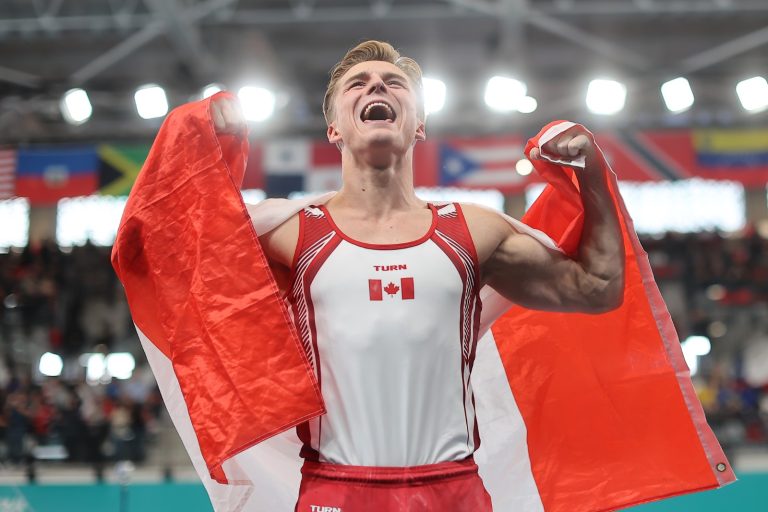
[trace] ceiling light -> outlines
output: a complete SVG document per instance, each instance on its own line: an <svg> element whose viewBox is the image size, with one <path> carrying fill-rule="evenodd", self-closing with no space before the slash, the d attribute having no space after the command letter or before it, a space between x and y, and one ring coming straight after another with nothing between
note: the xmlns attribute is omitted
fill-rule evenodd
<svg viewBox="0 0 768 512"><path fill-rule="evenodd" d="M525 96L520 100L517 108L518 112L525 114L529 114L535 112L538 106L538 103L536 99L530 96Z"/></svg>
<svg viewBox="0 0 768 512"><path fill-rule="evenodd" d="M736 85L736 91L744 109L755 112L768 108L768 83L764 77L757 76L740 82Z"/></svg>
<svg viewBox="0 0 768 512"><path fill-rule="evenodd" d="M140 117L144 119L150 119L162 117L166 115L168 111L168 101L164 89L158 85L152 84L147 84L136 90L134 97L137 110Z"/></svg>
<svg viewBox="0 0 768 512"><path fill-rule="evenodd" d="M264 121L270 117L274 112L276 100L274 94L270 91L263 88L251 86L244 86L238 92L238 96L242 110L246 120L258 122Z"/></svg>
<svg viewBox="0 0 768 512"><path fill-rule="evenodd" d="M694 96L688 80L683 77L679 77L672 80L665 82L661 87L662 96L668 110L675 113L682 112L689 109L694 103Z"/></svg>
<svg viewBox="0 0 768 512"><path fill-rule="evenodd" d="M215 94L224 90L224 88L221 84L215 83L211 83L203 88L202 93L202 99L205 99Z"/></svg>
<svg viewBox="0 0 768 512"><path fill-rule="evenodd" d="M88 96L85 90L77 88L66 92L62 98L60 105L61 111L64 118L68 123L78 125L84 123L91 117L92 111L92 107Z"/></svg>
<svg viewBox="0 0 768 512"><path fill-rule="evenodd" d="M494 110L501 112L508 112L518 110L521 102L526 96L527 90L526 84L513 78L498 76L493 76L488 82L485 91L484 99L487 106Z"/></svg>
<svg viewBox="0 0 768 512"><path fill-rule="evenodd" d="M626 86L619 82L613 80L603 79L596 79L591 81L588 87L586 102L588 109L593 113L601 115L612 115L621 111L624 107L626 99Z"/></svg>
<svg viewBox="0 0 768 512"><path fill-rule="evenodd" d="M424 78L422 79L425 104L425 110L427 115L440 111L444 107L446 95L446 86L444 82L440 80L431 78Z"/></svg>

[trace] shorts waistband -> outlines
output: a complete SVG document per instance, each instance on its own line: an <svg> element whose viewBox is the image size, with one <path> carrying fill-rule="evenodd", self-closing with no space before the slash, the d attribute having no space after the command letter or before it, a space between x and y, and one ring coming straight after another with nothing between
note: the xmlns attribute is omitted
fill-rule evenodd
<svg viewBox="0 0 768 512"><path fill-rule="evenodd" d="M331 480L339 480L364 483L399 484L415 484L470 475L477 474L478 468L472 455L466 459L425 465L402 467L352 466L310 461L305 460L301 470L302 475Z"/></svg>

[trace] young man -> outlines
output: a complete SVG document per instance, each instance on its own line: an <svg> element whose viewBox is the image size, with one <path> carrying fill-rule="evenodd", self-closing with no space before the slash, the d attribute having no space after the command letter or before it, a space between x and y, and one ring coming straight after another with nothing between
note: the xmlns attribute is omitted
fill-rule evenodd
<svg viewBox="0 0 768 512"><path fill-rule="evenodd" d="M585 214L583 234L576 259L571 259L519 231L498 213L470 204L431 205L416 197L413 185L413 146L426 138L421 72L417 62L402 56L388 43L369 41L355 47L333 68L324 103L328 141L341 149L343 186L325 205L311 205L260 238L320 387L328 413L297 427L303 445L303 478L296 510L309 511L331 498L344 511L363 510L491 510L491 503L471 457L481 442L475 421L471 374L482 306L478 292L486 283L512 302L533 309L595 313L606 312L621 305L624 287L624 248L617 214L592 139L578 126L561 133L542 148L548 156L567 161L583 157L586 165L577 172ZM242 130L242 117L228 99L212 102L213 119L220 134ZM541 158L536 149L530 158Z"/></svg>

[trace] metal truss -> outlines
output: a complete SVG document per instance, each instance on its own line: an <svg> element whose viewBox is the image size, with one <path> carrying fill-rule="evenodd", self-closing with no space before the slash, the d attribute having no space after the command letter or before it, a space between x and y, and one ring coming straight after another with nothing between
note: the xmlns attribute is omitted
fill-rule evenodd
<svg viewBox="0 0 768 512"><path fill-rule="evenodd" d="M698 72L725 62L734 57L768 44L768 26L750 29L729 40L718 40L707 47L705 35L700 36L701 47L675 62L659 62L660 55L652 55L615 37L589 30L589 22L596 20L618 25L626 20L642 18L652 23L661 17L680 16L690 19L730 19L735 16L758 18L768 15L768 1L764 0L3 0L0 4L0 45L18 45L28 41L62 40L62 64L72 66L64 76L46 77L42 67L24 66L25 62L9 59L11 54L0 51L0 85L29 91L28 102L41 101L53 80L72 86L88 87L131 56L161 38L169 43L162 56L164 64L182 67L195 84L220 74L221 66L208 47L207 34L226 32L247 33L256 58L269 73L290 77L294 84L300 81L289 60L278 57L269 33L294 31L298 34L316 26L338 27L339 31L372 21L381 26L391 26L395 35L401 22L412 20L481 23L494 27L494 44L489 47L490 59L525 69L540 49L527 47L529 30L545 35L559 44L575 47L630 74L645 76L661 67L683 73ZM107 34L111 45L97 53L86 54L86 60L68 59L66 41L71 36L81 34ZM549 103L548 109L558 109L571 100L561 97ZM337 52L338 48L329 48L325 52ZM297 51L281 47L282 52ZM117 43L113 34L121 34Z"/></svg>

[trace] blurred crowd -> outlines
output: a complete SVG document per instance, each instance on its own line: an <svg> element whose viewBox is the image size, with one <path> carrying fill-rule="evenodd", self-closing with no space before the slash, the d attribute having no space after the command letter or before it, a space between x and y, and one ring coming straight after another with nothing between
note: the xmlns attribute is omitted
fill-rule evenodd
<svg viewBox="0 0 768 512"><path fill-rule="evenodd" d="M41 447L60 446L65 460L97 463L106 460L132 460L140 463L147 455L146 445L162 411L161 398L147 368L130 317L121 286L109 263L110 248L88 245L61 250L53 243L0 254L0 424L0 458L18 463ZM755 233L734 237L713 233L684 234L670 233L661 237L644 237L642 241L682 341L692 334L709 337L713 352L700 358L699 370L694 382L709 420L725 448L768 443L768 351L762 361L753 355L768 347L768 241ZM41 354L47 351L59 354L66 360L75 360L83 353L131 352L139 363L132 379L86 382L83 365L66 365L60 377L43 377L36 368Z"/></svg>
<svg viewBox="0 0 768 512"><path fill-rule="evenodd" d="M8 462L18 465L28 463L30 457L45 460L61 460L99 465L109 460L128 460L139 463L145 461L147 439L156 430L163 404L156 389L143 383L137 378L126 381L114 380L107 385L65 382L55 377L47 377L39 384L33 384L27 379L13 377L0 394L0 400L4 405L0 425L0 439L4 439L4 457Z"/></svg>
<svg viewBox="0 0 768 512"><path fill-rule="evenodd" d="M696 302L697 296L707 292L722 305L749 305L759 303L768 304L768 241L755 231L737 236L728 236L715 232L691 233L668 233L659 237L647 237L642 240L644 248L648 253L657 280L676 280L683 286L688 302Z"/></svg>
<svg viewBox="0 0 768 512"><path fill-rule="evenodd" d="M39 246L26 248L22 251L0 254L0 297L5 307L0 309L0 333L6 341L20 335L34 343L64 354L75 354L102 344L110 350L132 334L132 325L122 289L110 264L110 248L88 245L62 250L52 242Z"/></svg>
<svg viewBox="0 0 768 512"><path fill-rule="evenodd" d="M161 398L141 353L121 286L112 269L109 260L110 248L89 245L63 250L52 243L0 255L0 412L0 458L16 464L25 463L31 457L99 464L107 460L130 460L141 463L146 458L146 442L156 425L162 409ZM87 383L83 353L108 353L118 351L132 353L139 363L130 380L103 379ZM65 363L60 377L46 377L39 373L38 362L45 351L59 354Z"/></svg>

